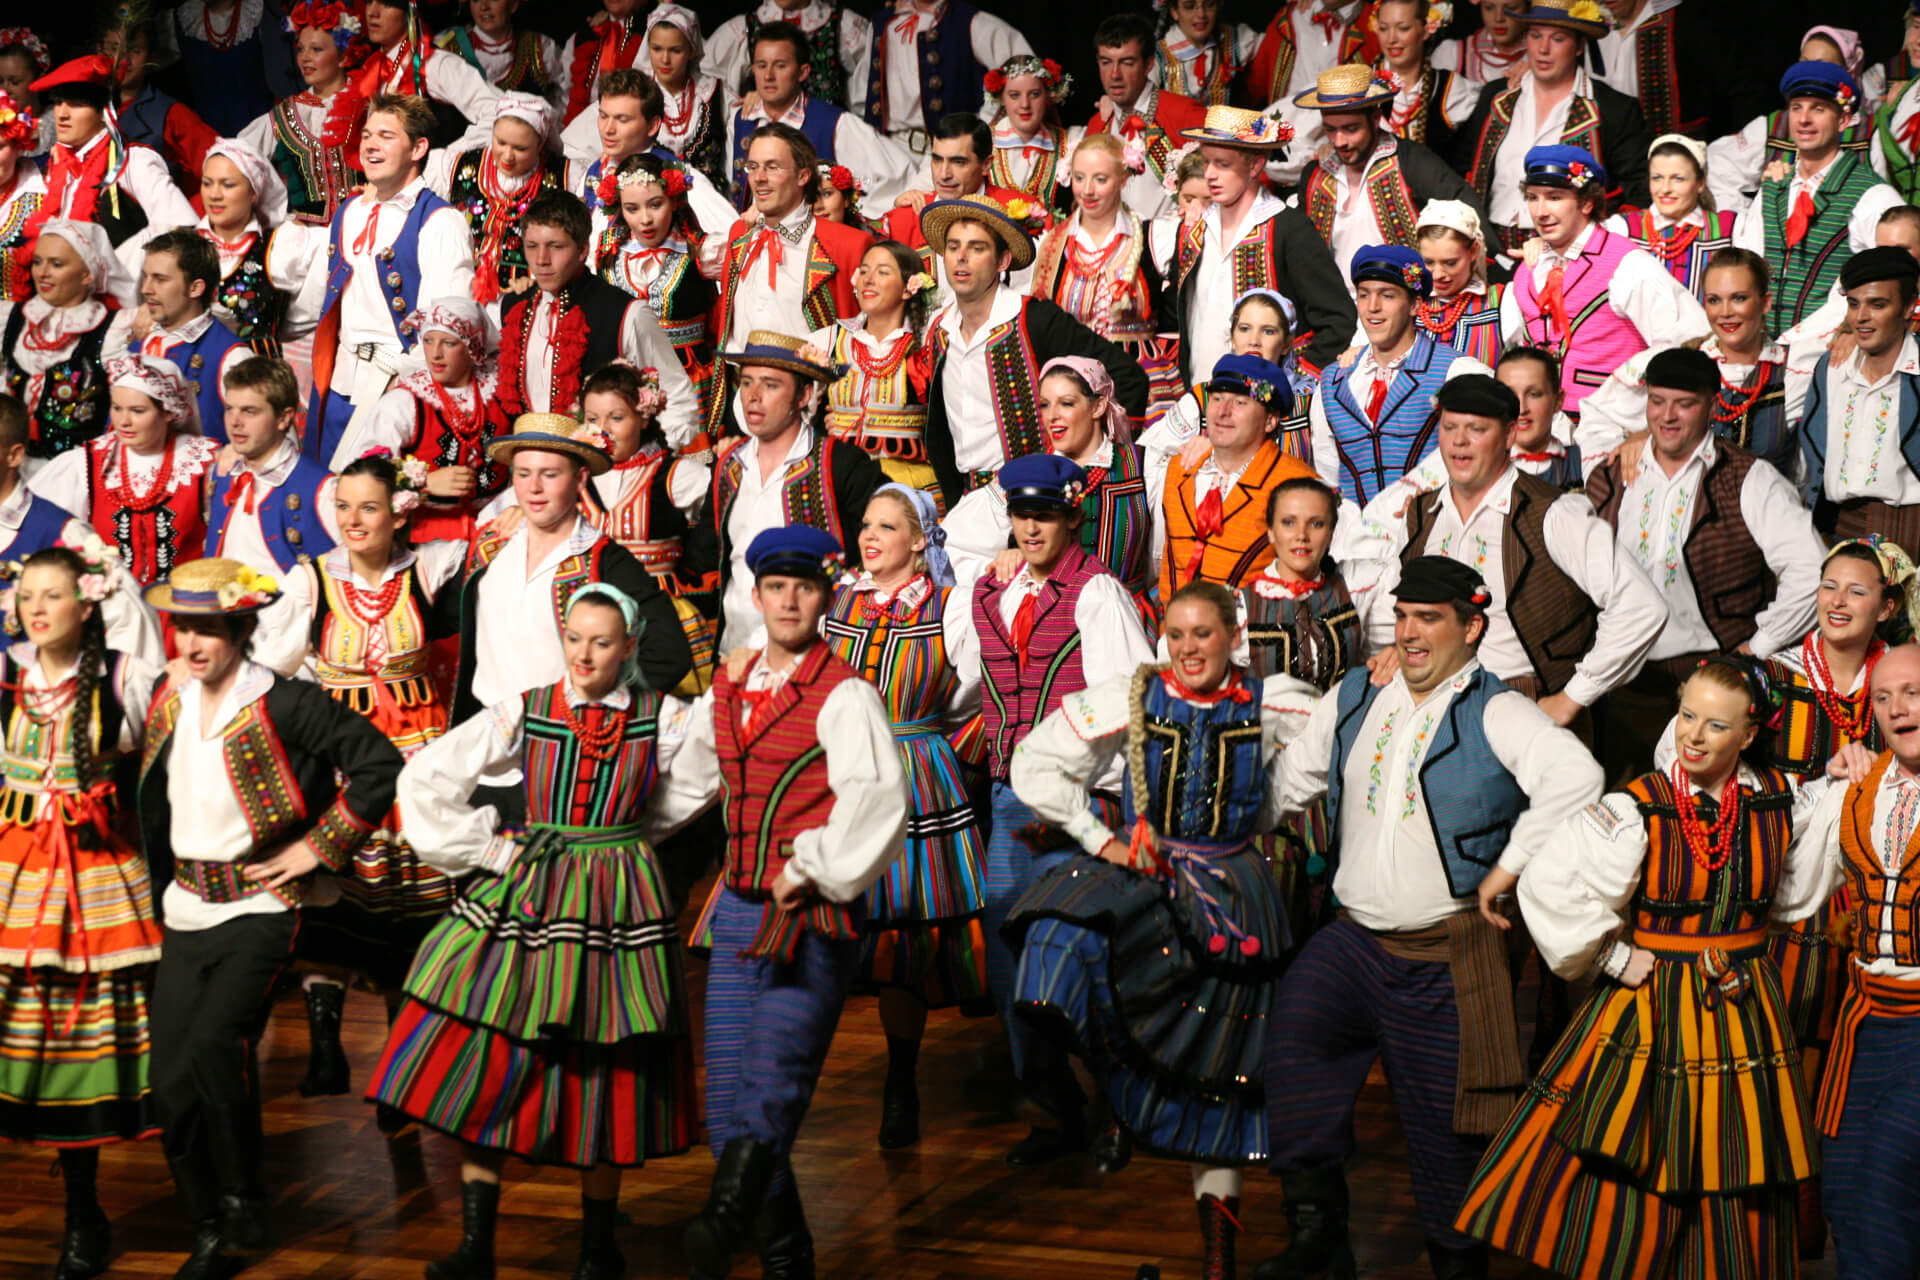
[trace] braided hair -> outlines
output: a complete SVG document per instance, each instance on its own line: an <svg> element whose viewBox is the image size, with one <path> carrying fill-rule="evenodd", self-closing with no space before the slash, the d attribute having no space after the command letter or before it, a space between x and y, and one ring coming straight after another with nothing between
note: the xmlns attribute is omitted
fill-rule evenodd
<svg viewBox="0 0 1920 1280"><path fill-rule="evenodd" d="M95 737L99 720L100 683L107 656L105 628L100 608L95 604L82 622L78 660L75 672L76 689L70 723L69 746L73 758L77 787L83 792L109 773L98 757ZM90 571L80 556L66 547L53 546L28 556L21 569L21 577L36 567L54 567L67 573L78 598L80 578Z"/></svg>

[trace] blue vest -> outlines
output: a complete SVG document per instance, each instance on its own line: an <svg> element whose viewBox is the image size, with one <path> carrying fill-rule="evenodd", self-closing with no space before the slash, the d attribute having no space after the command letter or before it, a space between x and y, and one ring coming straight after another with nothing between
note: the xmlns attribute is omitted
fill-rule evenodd
<svg viewBox="0 0 1920 1280"><path fill-rule="evenodd" d="M1148 821L1160 835L1182 841L1236 845L1254 836L1266 791L1261 722L1260 682L1248 678L1253 699L1243 704L1224 699L1210 706L1193 704L1170 694L1161 678L1149 678L1142 696L1145 724L1143 739ZM1132 769L1124 775L1124 816L1129 827L1140 814L1143 799L1134 792Z"/></svg>
<svg viewBox="0 0 1920 1280"><path fill-rule="evenodd" d="M178 104L177 100L155 88L150 82L142 88L130 102L118 108L117 119L120 132L127 142L145 144L167 158L164 134L166 120L171 108Z"/></svg>
<svg viewBox="0 0 1920 1280"><path fill-rule="evenodd" d="M971 42L971 27L978 11L962 0L949 0L944 13L933 26L917 30L916 47L922 121L905 123L906 127L920 127L931 131L942 117L954 113L976 114L983 102L983 78L989 68L977 63ZM887 44L893 8L887 5L873 17L869 86L863 109L866 122L883 133L887 128L883 109L886 95L884 58L901 56L899 43Z"/></svg>
<svg viewBox="0 0 1920 1280"><path fill-rule="evenodd" d="M1468 897L1504 852L1514 822L1528 806L1528 798L1489 746L1483 730L1483 710L1490 699L1509 688L1482 668L1452 700L1434 733L1419 773L1427 813L1453 896ZM1381 690L1370 682L1368 670L1362 665L1346 673L1338 688L1334 756L1328 776L1328 801L1334 827L1333 856L1337 859L1346 768L1371 704ZM1398 780L1385 789L1398 800Z"/></svg>
<svg viewBox="0 0 1920 1280"><path fill-rule="evenodd" d="M398 343L404 349L412 348L413 338L401 330L404 319L415 308L420 285L419 238L426 219L437 210L449 207L442 198L423 186L400 231L389 247L376 255L382 266L378 285L385 296ZM328 246L328 272L322 311L323 318L336 307L354 271L342 248L344 217L354 201L343 201L332 220Z"/></svg>
<svg viewBox="0 0 1920 1280"><path fill-rule="evenodd" d="M1802 488L1804 502L1810 507L1823 498L1840 501L1839 497L1824 492L1828 428L1827 381L1831 356L1822 353L1814 367L1802 420L1800 444L1807 463ZM1899 374L1900 393L1898 421L1900 449L1908 467L1920 476L1920 375Z"/></svg>
<svg viewBox="0 0 1920 1280"><path fill-rule="evenodd" d="M334 547L318 510L320 488L331 474L324 465L302 455L284 482L265 495L256 498L255 509L266 546L282 573L290 571L303 556L316 559ZM210 557L224 555L224 535L230 507L227 499L232 476L214 472L206 501L206 519Z"/></svg>
<svg viewBox="0 0 1920 1280"><path fill-rule="evenodd" d="M223 137L237 137L250 122L270 111L275 101L266 79L266 61L261 48L261 26L278 20L272 8L262 14L261 25L230 49L216 49L197 34L181 27L178 43L183 82L194 86L195 108L203 120ZM237 22L237 8L229 18Z"/></svg>
<svg viewBox="0 0 1920 1280"><path fill-rule="evenodd" d="M1324 372L1318 393L1339 455L1339 486L1344 499L1363 505L1423 460L1436 444L1438 413L1434 400L1452 363L1463 355L1422 330L1390 383L1377 425L1368 423L1362 407L1372 388L1352 386L1352 368L1333 364Z"/></svg>
<svg viewBox="0 0 1920 1280"><path fill-rule="evenodd" d="M0 549L9 559L18 562L57 543L67 522L75 517L57 505L37 495L30 495L27 510L11 542Z"/></svg>
<svg viewBox="0 0 1920 1280"><path fill-rule="evenodd" d="M829 103L809 97L800 129L814 149L820 163L830 165L836 162L834 139L843 111ZM747 121L741 112L735 112L733 124L734 139L732 169L736 206L744 211L752 200L744 171L749 143L760 122Z"/></svg>
<svg viewBox="0 0 1920 1280"><path fill-rule="evenodd" d="M225 444L227 439L224 427L224 407L221 395L220 372L222 362L230 350L246 345L218 319L214 320L196 341L172 345L163 352L163 357L177 365L195 396L201 423L202 434L217 444ZM140 343L129 344L129 354L139 354Z"/></svg>

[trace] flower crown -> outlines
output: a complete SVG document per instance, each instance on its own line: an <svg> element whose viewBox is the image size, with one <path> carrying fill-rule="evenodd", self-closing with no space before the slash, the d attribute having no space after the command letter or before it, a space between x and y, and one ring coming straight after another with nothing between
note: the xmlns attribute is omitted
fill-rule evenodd
<svg viewBox="0 0 1920 1280"><path fill-rule="evenodd" d="M36 78L49 72L52 67L51 55L44 43L30 28L22 26L0 28L0 47L17 46L25 50L35 73Z"/></svg>
<svg viewBox="0 0 1920 1280"><path fill-rule="evenodd" d="M1030 54L1013 57L987 73L983 79L983 88L990 94L999 95L1011 79L1027 75L1037 78L1047 85L1049 96L1056 104L1064 100L1071 91L1074 77L1065 73L1060 65L1052 59L1040 58Z"/></svg>
<svg viewBox="0 0 1920 1280"><path fill-rule="evenodd" d="M615 170L616 190L632 186L649 185L660 185L668 197L677 199L685 195L691 188L691 180L684 166L677 161L663 161L661 174L657 176L640 167L623 173ZM607 199L603 195L602 202L607 203ZM606 182L603 176L602 185Z"/></svg>
<svg viewBox="0 0 1920 1280"><path fill-rule="evenodd" d="M342 56L347 55L357 42L370 50L370 46L365 39L362 22L350 6L342 0L304 0L289 7L283 22L284 31L294 36L302 29L313 28L328 32Z"/></svg>
<svg viewBox="0 0 1920 1280"><path fill-rule="evenodd" d="M431 468L427 462L416 456L398 457L386 446L374 446L359 455L363 458L386 458L394 463L396 474L395 487L391 501L391 511L397 516L409 514L422 502Z"/></svg>
<svg viewBox="0 0 1920 1280"><path fill-rule="evenodd" d="M217 592L218 603L224 611L270 603L279 593L277 580L242 564L233 580L220 586Z"/></svg>
<svg viewBox="0 0 1920 1280"><path fill-rule="evenodd" d="M851 172L846 166L838 164L820 163L817 167L818 176L827 185L846 194L849 200L857 205L866 194L865 184Z"/></svg>
<svg viewBox="0 0 1920 1280"><path fill-rule="evenodd" d="M17 105L8 94L0 90L0 145L15 144L25 147L37 137L38 121L34 115L25 108Z"/></svg>
<svg viewBox="0 0 1920 1280"><path fill-rule="evenodd" d="M1163 189L1169 196L1177 199L1180 185L1178 175L1180 166L1187 156L1198 150L1200 143L1189 141L1184 143L1167 157L1162 182Z"/></svg>

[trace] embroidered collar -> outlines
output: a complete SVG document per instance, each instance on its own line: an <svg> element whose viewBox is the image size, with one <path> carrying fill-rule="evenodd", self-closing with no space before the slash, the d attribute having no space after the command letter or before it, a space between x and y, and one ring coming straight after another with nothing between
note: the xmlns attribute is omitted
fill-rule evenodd
<svg viewBox="0 0 1920 1280"><path fill-rule="evenodd" d="M617 711L629 709L632 702L631 694L625 684L618 685L603 698L596 701L588 698L575 686L571 674L564 678L564 694L569 707L575 709L598 705Z"/></svg>
<svg viewBox="0 0 1920 1280"><path fill-rule="evenodd" d="M934 587L929 576L923 573L917 574L894 592L888 593L881 590L869 572L862 571L858 579L849 585L849 589L856 593L865 593L873 596L872 604L881 607L897 604L902 612L910 613L926 601L933 593Z"/></svg>
<svg viewBox="0 0 1920 1280"><path fill-rule="evenodd" d="M45 302L38 294L21 304L26 321L40 331L57 340L70 339L93 330L107 314L107 308L95 297L67 307L55 307Z"/></svg>
<svg viewBox="0 0 1920 1280"><path fill-rule="evenodd" d="M359 586L367 585L353 571L349 554L344 547L335 547L324 556L321 562L327 574L337 580ZM414 565L417 558L415 551L409 547L399 547L389 560L378 582L371 585L377 588Z"/></svg>
<svg viewBox="0 0 1920 1280"><path fill-rule="evenodd" d="M1911 333L1903 338L1901 351L1893 370L1896 375L1920 375L1920 347ZM1862 372L1866 353L1856 349L1842 367L1841 372L1849 380L1864 386L1870 385Z"/></svg>
<svg viewBox="0 0 1920 1280"><path fill-rule="evenodd" d="M191 343L197 341L212 327L214 320L213 313L209 310L200 313L189 319L177 328L171 329L156 326L155 332L170 345Z"/></svg>
<svg viewBox="0 0 1920 1280"><path fill-rule="evenodd" d="M1053 131L1043 123L1040 131L1030 139L1022 136L1013 125L1010 118L1003 114L992 126L993 146L998 149L1037 149L1051 152L1056 149Z"/></svg>

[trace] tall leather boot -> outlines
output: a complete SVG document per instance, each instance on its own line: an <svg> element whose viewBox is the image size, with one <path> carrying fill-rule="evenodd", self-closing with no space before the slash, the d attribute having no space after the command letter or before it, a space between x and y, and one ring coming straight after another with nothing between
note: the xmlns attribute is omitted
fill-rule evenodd
<svg viewBox="0 0 1920 1280"><path fill-rule="evenodd" d="M762 1265L762 1280L816 1280L814 1244L795 1182L789 1167L787 1177L778 1189L770 1193L755 1226L754 1234Z"/></svg>
<svg viewBox="0 0 1920 1280"><path fill-rule="evenodd" d="M625 1260L615 1241L615 1228L617 1216L617 1199L598 1200L582 1194L582 1209L580 1255L572 1280L623 1280L626 1275Z"/></svg>
<svg viewBox="0 0 1920 1280"><path fill-rule="evenodd" d="M1490 1248L1484 1241L1465 1245L1444 1245L1429 1239L1427 1249L1436 1280L1486 1280L1489 1275Z"/></svg>
<svg viewBox="0 0 1920 1280"><path fill-rule="evenodd" d="M1283 1254L1262 1263L1254 1271L1252 1280L1357 1280L1357 1268L1348 1233L1349 1194L1343 1171L1337 1163L1281 1175L1291 1244Z"/></svg>
<svg viewBox="0 0 1920 1280"><path fill-rule="evenodd" d="M920 1041L888 1035L889 1063L883 1089L882 1115L877 1144L884 1150L900 1149L917 1143L920 1136L920 1104L917 1088L916 1072Z"/></svg>
<svg viewBox="0 0 1920 1280"><path fill-rule="evenodd" d="M1203 1261L1202 1280L1237 1280L1236 1247L1239 1228L1237 1217L1240 1205L1239 1197L1223 1198L1205 1194L1196 1201L1203 1244Z"/></svg>
<svg viewBox="0 0 1920 1280"><path fill-rule="evenodd" d="M175 1274L174 1280L226 1280L238 1270L236 1262L224 1254L220 1220L215 1216L195 1222L192 1250L187 1259Z"/></svg>
<svg viewBox="0 0 1920 1280"><path fill-rule="evenodd" d="M340 1043L340 1030L346 991L345 986L325 981L306 987L304 994L308 1014L310 1045L307 1072L297 1086L302 1097L345 1095L350 1091L350 1067Z"/></svg>
<svg viewBox="0 0 1920 1280"><path fill-rule="evenodd" d="M65 1186L65 1228L61 1254L56 1264L53 1280L91 1280L105 1272L111 1252L111 1226L97 1199L98 1149L62 1149L57 1155Z"/></svg>
<svg viewBox="0 0 1920 1280"><path fill-rule="evenodd" d="M1052 1040L1035 1033L1029 1048L1025 1082L1032 1101L1058 1122L1057 1127L1033 1126L1028 1136L1015 1145L1005 1157L1008 1164L1021 1168L1035 1167L1061 1157L1087 1150L1089 1144L1085 1095L1073 1073L1067 1054Z"/></svg>
<svg viewBox="0 0 1920 1280"><path fill-rule="evenodd" d="M773 1147L748 1137L733 1138L722 1148L707 1204L683 1232L683 1249L691 1268L711 1276L724 1277L730 1272L733 1257L749 1242L751 1228L763 1204L779 1160Z"/></svg>
<svg viewBox="0 0 1920 1280"><path fill-rule="evenodd" d="M456 1251L447 1258L428 1264L425 1274L427 1280L493 1280L495 1272L494 1245L500 1190L499 1184L475 1180L462 1183L462 1236Z"/></svg>

